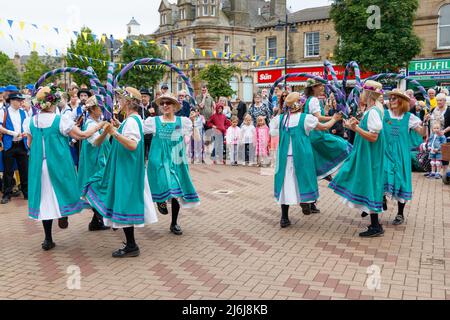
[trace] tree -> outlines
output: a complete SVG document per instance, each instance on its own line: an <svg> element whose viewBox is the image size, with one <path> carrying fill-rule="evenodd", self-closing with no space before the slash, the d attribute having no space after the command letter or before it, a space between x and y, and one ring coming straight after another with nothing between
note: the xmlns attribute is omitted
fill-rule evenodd
<svg viewBox="0 0 450 320"><path fill-rule="evenodd" d="M205 69L203 69L199 72L198 79L199 79L207 83L209 92L212 97L216 99L222 96L225 97L230 97L237 92L233 91L230 85L231 78L237 73L242 72L239 68L233 65L226 66L219 64L208 65Z"/></svg>
<svg viewBox="0 0 450 320"><path fill-rule="evenodd" d="M413 30L413 25L419 4L417 0L363 0L359 1L345 0L336 0L332 6L331 17L334 22L337 34L340 39L335 49L336 63L345 64L353 60L358 62L363 70L378 72L397 72L404 67L416 56L421 52L421 42Z"/></svg>
<svg viewBox="0 0 450 320"><path fill-rule="evenodd" d="M121 59L126 63L135 61L135 60L143 58L161 58L162 54L159 48L156 44L151 43L141 44L146 40L142 37L125 40L122 50ZM122 85L132 86L138 88L150 88L155 86L163 77L165 72L163 68L150 69L150 70L143 66L131 70L123 77L120 83ZM140 41L138 45L134 40Z"/></svg>
<svg viewBox="0 0 450 320"><path fill-rule="evenodd" d="M0 52L0 86L6 86L10 84L18 86L20 86L21 82L21 78L19 72L17 68L7 55L2 52Z"/></svg>
<svg viewBox="0 0 450 320"><path fill-rule="evenodd" d="M82 28L75 41L72 40L70 46L67 51L70 53L90 58L90 61L83 61L75 57L68 55L66 57L67 66L80 68L86 70L89 66L93 67L101 82L106 82L107 72L107 65L100 61L109 61L109 56L105 47L99 40L95 39L90 29L86 27ZM73 75L74 79L79 85L83 83L88 84L89 80L85 77L78 75Z"/></svg>
<svg viewBox="0 0 450 320"><path fill-rule="evenodd" d="M47 65L42 62L37 52L33 51L25 65L25 71L22 76L22 79L24 83L34 83L45 73L49 71L50 71L50 69Z"/></svg>

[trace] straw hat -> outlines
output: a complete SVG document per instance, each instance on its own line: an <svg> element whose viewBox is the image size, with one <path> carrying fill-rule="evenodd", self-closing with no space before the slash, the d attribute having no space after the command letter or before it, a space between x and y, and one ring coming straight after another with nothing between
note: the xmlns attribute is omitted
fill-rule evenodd
<svg viewBox="0 0 450 320"><path fill-rule="evenodd" d="M411 101L411 99L406 93L399 89L395 89L388 93L389 95L389 97L393 95L397 96L406 100L409 102Z"/></svg>
<svg viewBox="0 0 450 320"><path fill-rule="evenodd" d="M383 87L381 83L371 80L369 80L365 82L363 86L363 90L370 92L372 92L380 95L384 94Z"/></svg>
<svg viewBox="0 0 450 320"><path fill-rule="evenodd" d="M45 100L46 96L50 93L51 93L51 88L49 87L43 87L37 92L36 97L36 99L42 101L40 100Z"/></svg>
<svg viewBox="0 0 450 320"><path fill-rule="evenodd" d="M99 106L98 100L97 100L96 96L93 96L91 97L86 101L85 106L88 108L90 108L94 106Z"/></svg>
<svg viewBox="0 0 450 320"><path fill-rule="evenodd" d="M164 100L168 100L172 101L175 107L175 112L179 112L177 111L181 110L181 105L177 99L173 94L164 94L166 95L161 95L157 100L156 98L155 102L160 108L161 106L161 101Z"/></svg>
<svg viewBox="0 0 450 320"><path fill-rule="evenodd" d="M315 79L309 78L311 79L308 79L306 84L306 88L310 88L321 85L325 85L322 82L318 81Z"/></svg>
<svg viewBox="0 0 450 320"><path fill-rule="evenodd" d="M288 95L285 100L285 104L288 109L290 109L291 112L295 112L301 109L304 105L306 101L298 92L293 92Z"/></svg>

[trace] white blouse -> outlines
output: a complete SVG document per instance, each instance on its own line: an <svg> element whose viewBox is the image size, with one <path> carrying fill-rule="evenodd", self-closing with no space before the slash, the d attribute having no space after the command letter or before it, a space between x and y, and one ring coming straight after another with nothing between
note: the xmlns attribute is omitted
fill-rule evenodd
<svg viewBox="0 0 450 320"><path fill-rule="evenodd" d="M319 121L315 116L308 114L305 119L304 128L307 135L309 136L310 132L316 128L319 122ZM270 125L270 135L273 136L277 136L279 135L279 131L281 115L278 115L271 120ZM295 127L298 126L300 119L301 113L295 113L290 116L289 123L289 128Z"/></svg>
<svg viewBox="0 0 450 320"><path fill-rule="evenodd" d="M408 126L409 130L419 128L417 127L421 126L422 122L418 117L412 114L411 115L409 119L409 123ZM391 110L388 110L389 113L391 118L394 119L398 120L402 120L404 116L404 114L403 114L400 116L395 116Z"/></svg>
<svg viewBox="0 0 450 320"><path fill-rule="evenodd" d="M95 142L100 135L99 131L96 131L92 136L87 139L88 143L90 143L93 147L97 147L95 144ZM86 131L90 129L92 127L97 125L97 122L92 119L88 119L86 122Z"/></svg>
<svg viewBox="0 0 450 320"><path fill-rule="evenodd" d="M155 134L156 132L156 117L148 117L144 122L144 133L147 134ZM193 124L190 118L185 117L181 117L182 132L184 136L189 136L192 134L193 128ZM172 122L164 121L163 116L159 116L161 122L164 123L175 123L176 119Z"/></svg>
<svg viewBox="0 0 450 320"><path fill-rule="evenodd" d="M253 142L254 137L256 134L256 129L253 124L249 125L242 124L241 127L241 142L245 144L252 144Z"/></svg>
<svg viewBox="0 0 450 320"><path fill-rule="evenodd" d="M313 114L317 113L321 113L321 108L319 99L315 97L313 97L310 99L309 108L309 113L313 115Z"/></svg>
<svg viewBox="0 0 450 320"><path fill-rule="evenodd" d="M50 128L53 123L55 119L56 115L55 113L40 113L30 118L25 119L23 126L25 133L31 135L30 125L30 121L33 121L35 127L44 129L45 128ZM71 119L67 117L61 117L59 128L61 134L65 136L69 136L69 134L75 126L75 122Z"/></svg>
<svg viewBox="0 0 450 320"><path fill-rule="evenodd" d="M139 125L137 121L140 121L142 126L143 126L142 120L139 116L138 119L140 120L138 120L134 117L131 117L127 118L122 131L122 135L129 139L130 139L138 143L139 143L142 137L139 129Z"/></svg>
<svg viewBox="0 0 450 320"><path fill-rule="evenodd" d="M368 117L368 121L367 123L369 132L374 133L380 133L383 128L383 123L381 118L377 111L376 111L374 106L370 110L365 112L364 114L365 116L368 112L369 113Z"/></svg>

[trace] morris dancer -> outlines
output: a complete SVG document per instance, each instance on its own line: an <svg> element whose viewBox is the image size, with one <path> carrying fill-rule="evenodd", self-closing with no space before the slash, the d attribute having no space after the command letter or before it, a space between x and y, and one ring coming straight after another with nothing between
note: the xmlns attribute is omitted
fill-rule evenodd
<svg viewBox="0 0 450 320"><path fill-rule="evenodd" d="M135 88L127 87L121 94L119 106L126 111L127 117L118 130L110 124L104 130L114 138L112 144L111 151L105 167L90 179L83 193L90 204L94 208L103 216L105 225L116 229L120 228L124 230L126 241L125 246L112 253L113 258L135 257L139 256L140 250L135 240L134 227L144 227L145 224L157 222L157 217L145 172L144 153L144 136L142 120L138 113L141 103L141 93Z"/></svg>
<svg viewBox="0 0 450 320"><path fill-rule="evenodd" d="M396 225L404 224L404 210L407 201L412 200L412 166L410 152L410 134L413 130L423 137L426 133L426 128L421 126L422 122L419 118L409 112L410 101L410 97L400 90L396 89L389 93L390 99L389 109L385 111L384 116L383 133L386 145L385 149L384 186L385 195L395 199L398 203L398 213L392 224ZM385 203L383 210L387 210L387 206Z"/></svg>
<svg viewBox="0 0 450 320"><path fill-rule="evenodd" d="M344 139L324 131L313 131L310 136L313 150L316 172L316 174L319 180L326 178L327 180L331 180L331 175L337 171L351 153L352 145ZM313 79L308 79L305 94L307 98L304 113L313 115L321 122L331 121L332 117L326 116L323 101L319 100L319 97L323 96L325 88L323 84ZM320 213L320 210L312 203L312 213Z"/></svg>
<svg viewBox="0 0 450 320"><path fill-rule="evenodd" d="M346 127L357 133L355 140L353 151L329 186L336 193L342 197L345 204L352 208L356 208L366 212L370 212L371 220L371 224L366 232L359 233L361 237L375 237L384 234L384 230L379 222L378 214L382 214L384 186L383 182L385 150L385 136L382 134L384 110L382 105L377 99L383 94L382 85L374 81L367 81L363 87L363 91L361 95L361 103L368 106L361 121L352 118L343 123Z"/></svg>
<svg viewBox="0 0 450 320"><path fill-rule="evenodd" d="M109 137L105 130L101 130L82 143L80 157L78 172L78 186L81 194L89 180L92 176L105 167L111 149L111 145L108 139ZM103 114L96 97L93 96L87 100L85 105L89 115L83 126L83 132L99 124ZM91 231L100 231L110 229L106 227L103 222L103 218L94 207L93 209L94 214L88 228Z"/></svg>
<svg viewBox="0 0 450 320"><path fill-rule="evenodd" d="M70 149L67 143L67 136L80 140L87 139L106 124L101 122L83 132L75 125L74 121L67 117L62 117L54 113L61 98L60 92L56 88L44 87L38 92L36 97L41 107L41 112L24 123L24 128L27 135L30 148L29 175L29 218L43 222L45 237L42 248L47 251L55 247L52 237L52 224L54 219L59 219L59 226L64 229L68 226L67 217L82 211L83 203L80 199L77 184L76 170L71 161Z"/></svg>
<svg viewBox="0 0 450 320"><path fill-rule="evenodd" d="M313 157L313 153L311 143L309 136L312 130L318 130L325 131L330 129L336 122L341 120L342 116L338 113L334 115L332 119L326 123L321 123L315 116L300 112L305 103L305 99L301 97L299 93L295 92L288 95L285 103L287 110L281 115L276 116L270 123L270 131L272 136L280 136L276 168L275 171L275 196L277 203L281 205L282 214L280 224L281 228L285 228L291 225L288 215L290 205L296 205L300 204L305 215L311 214L311 204L319 199L318 183L314 161L311 161Z"/></svg>
<svg viewBox="0 0 450 320"><path fill-rule="evenodd" d="M182 235L182 230L177 221L180 208L192 208L200 205L200 200L192 182L189 171L185 148L184 136L190 136L192 132L192 123L190 119L185 117L176 117L175 113L181 109L181 105L176 98L170 95L163 95L155 101L163 115L153 118L146 118L144 132L153 134L152 144L149 155L148 170L148 178L154 202L160 203L171 200L172 208L172 219L170 230L174 235ZM160 208L160 212L164 214L168 214L167 207L165 211Z"/></svg>

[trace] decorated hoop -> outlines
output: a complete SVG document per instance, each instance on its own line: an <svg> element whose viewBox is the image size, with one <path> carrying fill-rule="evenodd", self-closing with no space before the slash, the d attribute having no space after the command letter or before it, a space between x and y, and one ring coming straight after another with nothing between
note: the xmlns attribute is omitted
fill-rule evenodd
<svg viewBox="0 0 450 320"><path fill-rule="evenodd" d="M83 69L67 67L68 68L61 68L50 71L41 76L34 86L32 93L32 97L35 96L39 88L45 81L47 79L53 76L63 73L73 73L82 75L90 79L92 85L92 89L96 97L100 107L104 110L105 116L109 120L112 116L111 108L109 111L104 105L101 93L99 88L104 88L96 76L90 72Z"/></svg>
<svg viewBox="0 0 450 320"><path fill-rule="evenodd" d="M173 64L165 60L160 59L156 58L143 58L145 59L140 59L130 63L122 69L116 77L113 83L113 88L117 88L119 82L124 76L128 72L137 65L153 64L164 65L168 67L174 71L182 78L186 85L188 89L189 93L189 102L193 108L196 104L194 89L189 79L184 72Z"/></svg>
<svg viewBox="0 0 450 320"><path fill-rule="evenodd" d="M302 77L313 79L324 84L329 91L333 92L336 98L337 106L339 111L341 111L346 115L348 114L348 110L346 104L345 98L340 90L323 78L318 76L306 73L293 73L291 74L287 74L277 79L271 88L269 95L269 101L273 104L273 94L276 87L287 79L289 78Z"/></svg>

